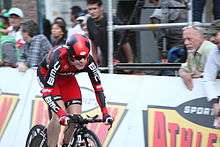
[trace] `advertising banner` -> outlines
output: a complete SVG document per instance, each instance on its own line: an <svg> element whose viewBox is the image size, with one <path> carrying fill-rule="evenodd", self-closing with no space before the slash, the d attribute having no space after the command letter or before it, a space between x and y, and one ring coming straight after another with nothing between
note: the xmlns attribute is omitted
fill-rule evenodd
<svg viewBox="0 0 220 147"><path fill-rule="evenodd" d="M88 124L88 128L94 131L99 138L104 147L194 147L220 147L220 129L216 129L213 124L214 120L212 105L207 99L204 90L202 79L193 79L193 91L187 90L181 78L177 77L154 76L144 75L128 75L106 74L101 74L100 76L105 95L109 112L114 119L113 127L108 131L109 126L102 124ZM0 68L0 110L1 114L0 119L0 147L19 147L25 146L26 140L31 127L37 124L47 125L49 121L48 110L47 106L41 97L41 90L36 77L36 70L30 69L24 73L20 73L17 69L7 68ZM92 85L86 73L82 73L76 75L82 94L82 109L84 117L99 115L101 118L101 112L96 100ZM216 80L215 88L220 96L220 80Z"/></svg>
<svg viewBox="0 0 220 147"><path fill-rule="evenodd" d="M18 96L13 94L4 94L0 95L0 115L1 113L0 118L0 140L2 136L4 132L4 131L6 128L13 113L15 108L18 101Z"/></svg>
<svg viewBox="0 0 220 147"><path fill-rule="evenodd" d="M213 127L213 123L214 121L212 105L211 103L207 102L206 98L199 98L184 103L176 107L152 106L148 106L147 112L143 113L146 119L146 146L149 147L216 147L220 146L220 130Z"/></svg>

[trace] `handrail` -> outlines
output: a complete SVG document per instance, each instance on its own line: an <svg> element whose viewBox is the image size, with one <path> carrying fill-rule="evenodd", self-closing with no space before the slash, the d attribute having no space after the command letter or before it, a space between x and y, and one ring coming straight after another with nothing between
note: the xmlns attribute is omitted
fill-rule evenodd
<svg viewBox="0 0 220 147"><path fill-rule="evenodd" d="M207 27L211 25L210 23L198 23L194 24L192 21L192 0L188 0L186 4L187 9L188 13L188 21L185 23L180 23L158 24L149 24L131 25L113 25L112 22L112 1L110 0L108 0L108 11L109 15L108 20L108 43L109 41L108 49L108 53L111 53L113 52L113 35L112 35L114 30L124 30L128 29L139 30L147 30L147 29L151 30L160 28L177 27L181 27L188 26L193 24L198 26L207 26ZM114 67L117 68L119 65L116 66L116 65L113 66L113 63L111 62L113 59L113 55L111 54L109 54L108 61L109 74L114 72ZM163 0L164 2L167 0Z"/></svg>
<svg viewBox="0 0 220 147"><path fill-rule="evenodd" d="M163 7L159 6L144 6L140 8L144 9L161 9ZM166 7L169 9L187 9L187 7Z"/></svg>
<svg viewBox="0 0 220 147"><path fill-rule="evenodd" d="M141 30L141 29L148 30L146 29L152 30L162 28L177 27L184 27L189 25L189 23L165 23L161 24L146 24L130 25L113 25L113 29L116 30L121 30L132 29ZM210 23L203 23L195 22L191 25L206 27L208 27L212 24Z"/></svg>
<svg viewBox="0 0 220 147"><path fill-rule="evenodd" d="M117 70L153 70L151 69L156 70L167 69L178 70L180 68L181 64L182 63L118 63L114 65L114 69Z"/></svg>

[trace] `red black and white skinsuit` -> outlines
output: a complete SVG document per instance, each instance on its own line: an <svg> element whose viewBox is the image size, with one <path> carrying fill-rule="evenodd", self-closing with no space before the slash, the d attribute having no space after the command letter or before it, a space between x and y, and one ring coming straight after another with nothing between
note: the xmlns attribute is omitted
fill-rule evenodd
<svg viewBox="0 0 220 147"><path fill-rule="evenodd" d="M87 72L90 79L96 95L96 99L100 107L103 114L108 114L106 106L105 97L101 83L96 63L95 63L93 58L90 54L87 61L87 63L82 70L78 70L75 66L69 64L68 57L68 49L66 46L62 46L51 52L48 56L46 56L40 64L37 70L37 74L39 82L43 88L42 90L43 98L50 108L53 111L60 117L66 115L66 112L55 102L58 100L63 100L66 107L72 104L81 104L82 100L80 88L76 79L75 74L82 72Z"/></svg>

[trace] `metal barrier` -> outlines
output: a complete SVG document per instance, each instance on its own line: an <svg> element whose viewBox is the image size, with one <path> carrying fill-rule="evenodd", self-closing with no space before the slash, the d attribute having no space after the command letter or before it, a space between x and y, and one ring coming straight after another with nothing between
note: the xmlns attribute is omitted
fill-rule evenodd
<svg viewBox="0 0 220 147"><path fill-rule="evenodd" d="M176 27L182 27L186 26L191 25L193 24L192 19L192 0L188 0L186 3L186 7L188 11L188 22L184 23L175 23L149 24L130 25L113 25L112 16L113 18L112 9L112 0L108 0L108 67L109 73L114 73L114 68L119 68L119 66L113 66L113 31L116 30L128 29L139 30L143 29L147 30L147 29L149 30L161 28ZM193 25L200 26L208 26L211 24L209 23L196 23ZM161 0L161 3L166 3L166 0ZM163 6L160 7L163 9L168 9ZM121 66L120 68L122 68Z"/></svg>
<svg viewBox="0 0 220 147"><path fill-rule="evenodd" d="M118 63L113 65L114 67L114 73L134 74L148 74L150 73L152 75L160 75L159 73L165 70L173 71L173 75L171 76L178 76L178 71L181 65L181 63ZM108 67L99 67L99 71L102 73L109 73L108 70L109 70Z"/></svg>
<svg viewBox="0 0 220 147"><path fill-rule="evenodd" d="M127 70L159 70L163 69L178 70L180 68L181 64L182 63L117 63L119 64L115 64L114 67L115 70L120 70L118 69Z"/></svg>
<svg viewBox="0 0 220 147"><path fill-rule="evenodd" d="M119 63L114 65L114 72L116 73L133 74L150 75L160 75L179 76L178 71L181 66L181 63Z"/></svg>
<svg viewBox="0 0 220 147"><path fill-rule="evenodd" d="M113 29L116 30L124 30L128 29L139 30L145 29L143 30L151 30L163 28L176 27L184 27L189 25L189 23L167 23L165 24L148 24L132 25L113 25ZM204 23L194 22L196 23L192 23L192 25L204 27L208 27L212 24L210 23Z"/></svg>

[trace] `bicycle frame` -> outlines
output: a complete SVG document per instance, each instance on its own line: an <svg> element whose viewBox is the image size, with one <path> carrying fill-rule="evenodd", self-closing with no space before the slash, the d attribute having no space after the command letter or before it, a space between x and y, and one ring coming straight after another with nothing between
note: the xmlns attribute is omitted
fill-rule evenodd
<svg viewBox="0 0 220 147"><path fill-rule="evenodd" d="M80 145L82 142L82 135L84 135L88 129L87 129L86 125L85 125L80 124L76 126L72 134L71 135L71 140L69 142L68 147L71 147L73 145L74 141L78 142L76 143Z"/></svg>

